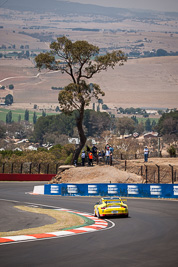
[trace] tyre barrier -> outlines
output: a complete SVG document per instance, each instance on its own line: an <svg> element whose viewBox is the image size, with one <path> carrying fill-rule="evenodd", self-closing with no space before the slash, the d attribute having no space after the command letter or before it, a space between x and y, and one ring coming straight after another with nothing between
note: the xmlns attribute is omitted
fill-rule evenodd
<svg viewBox="0 0 178 267"><path fill-rule="evenodd" d="M174 198L174 199L178 198L178 184L121 184L65 184L48 184L41 186L34 186L33 194L57 195L66 196L110 196L131 197L154 198Z"/></svg>

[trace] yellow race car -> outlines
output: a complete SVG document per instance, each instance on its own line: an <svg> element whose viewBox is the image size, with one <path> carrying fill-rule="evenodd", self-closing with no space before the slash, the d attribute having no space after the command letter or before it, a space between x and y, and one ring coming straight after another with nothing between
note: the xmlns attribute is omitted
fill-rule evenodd
<svg viewBox="0 0 178 267"><path fill-rule="evenodd" d="M94 209L94 216L99 218L107 216L117 216L121 215L127 217L128 217L129 213L128 210L128 206L122 201L127 201L126 199L122 199L118 197L102 197L99 202L95 204Z"/></svg>

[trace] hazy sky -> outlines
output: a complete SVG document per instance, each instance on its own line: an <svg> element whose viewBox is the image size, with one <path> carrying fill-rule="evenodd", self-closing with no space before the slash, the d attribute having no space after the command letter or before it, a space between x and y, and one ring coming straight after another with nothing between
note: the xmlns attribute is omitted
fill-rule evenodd
<svg viewBox="0 0 178 267"><path fill-rule="evenodd" d="M68 1L81 3L86 4L94 4L104 6L108 6L124 8L133 8L146 9L164 11L169 11L178 12L178 0L68 0Z"/></svg>

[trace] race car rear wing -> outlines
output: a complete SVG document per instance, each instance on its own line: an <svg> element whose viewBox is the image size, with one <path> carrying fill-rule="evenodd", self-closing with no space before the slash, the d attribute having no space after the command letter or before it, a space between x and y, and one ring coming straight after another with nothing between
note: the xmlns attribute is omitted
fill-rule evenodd
<svg viewBox="0 0 178 267"><path fill-rule="evenodd" d="M106 204L107 205L116 203L114 204L121 204L126 201L128 200L126 199L116 199L118 200L114 199L116 200L110 199L112 200L106 200L104 201Z"/></svg>
<svg viewBox="0 0 178 267"><path fill-rule="evenodd" d="M104 198L104 201L112 202L116 202L123 201L121 202L126 201L127 201L127 199L117 198L110 199Z"/></svg>
<svg viewBox="0 0 178 267"><path fill-rule="evenodd" d="M108 201L127 201L127 199L124 199L120 197L103 197L103 200Z"/></svg>

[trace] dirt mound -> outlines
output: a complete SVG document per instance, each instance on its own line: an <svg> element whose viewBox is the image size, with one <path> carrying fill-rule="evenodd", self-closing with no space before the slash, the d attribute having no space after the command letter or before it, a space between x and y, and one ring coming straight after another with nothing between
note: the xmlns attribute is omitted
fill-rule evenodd
<svg viewBox="0 0 178 267"><path fill-rule="evenodd" d="M125 161L121 160L117 162L114 166L102 165L96 165L89 167L90 166L80 167L76 167L67 165L65 166L60 166L58 173L49 183L111 183L145 183L146 179L145 168L145 164L142 158L135 160L128 160L125 167ZM149 158L147 165L148 172L147 175L147 179L148 183L158 182L158 172L157 163L160 167L160 183L172 183L172 176L171 169L170 165L174 167L174 182L177 183L178 181L177 177L178 169L178 163L177 158ZM140 170L142 166L142 171Z"/></svg>
<svg viewBox="0 0 178 267"><path fill-rule="evenodd" d="M61 177L59 182L62 183L113 183L142 183L143 181L142 177L137 175L133 173L129 173L124 171L119 170L113 166L109 166L107 165L103 166L93 165L95 166L87 167L89 166L83 167L79 167L71 168L59 174L59 177Z"/></svg>

